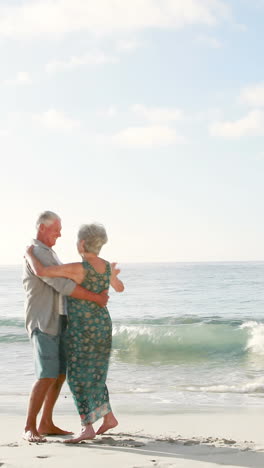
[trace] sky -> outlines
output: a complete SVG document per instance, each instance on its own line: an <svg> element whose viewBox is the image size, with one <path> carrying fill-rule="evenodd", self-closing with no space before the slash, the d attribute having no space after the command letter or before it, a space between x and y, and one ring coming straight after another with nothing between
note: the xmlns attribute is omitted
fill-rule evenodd
<svg viewBox="0 0 264 468"><path fill-rule="evenodd" d="M106 259L121 263L132 262L219 261L264 261L264 255L264 78L263 43L264 0L0 0L0 159L1 231L0 264L21 264L25 247L35 235L35 221L40 212L52 209L62 218L62 235L55 248L62 261L78 261L76 250L76 235L80 225L94 221L103 223L110 239L100 254Z"/></svg>

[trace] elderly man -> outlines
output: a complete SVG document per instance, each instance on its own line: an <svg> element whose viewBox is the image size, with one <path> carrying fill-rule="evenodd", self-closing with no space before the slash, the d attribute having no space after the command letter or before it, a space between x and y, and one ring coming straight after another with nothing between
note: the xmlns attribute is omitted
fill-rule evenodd
<svg viewBox="0 0 264 468"><path fill-rule="evenodd" d="M55 426L52 419L53 409L66 376L66 361L64 345L64 334L66 327L66 315L64 296L71 296L75 298L95 302L102 307L106 305L108 298L107 292L96 294L85 289L68 279L62 278L41 278L34 275L28 263L26 261L24 267L23 281L26 297L25 309L26 313L26 327L34 348L35 370L37 379L33 386L30 396L27 417L23 438L30 442L44 442L43 434L58 434L62 435L70 433ZM61 221L58 215L50 211L46 211L39 216L36 224L37 230L37 236L34 242L34 253L45 266L55 265L61 263L52 249L61 234ZM37 416L43 406L42 416L37 430Z"/></svg>

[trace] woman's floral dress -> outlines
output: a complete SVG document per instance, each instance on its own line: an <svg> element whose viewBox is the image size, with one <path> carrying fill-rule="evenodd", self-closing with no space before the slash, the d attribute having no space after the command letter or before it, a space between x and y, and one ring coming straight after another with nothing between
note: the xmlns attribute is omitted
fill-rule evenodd
<svg viewBox="0 0 264 468"><path fill-rule="evenodd" d="M68 296L67 300L68 316L67 345L67 357L68 361L67 376L67 380L83 425L94 422L111 411L111 409L106 381L112 342L112 325L110 316L106 307L102 308L93 302L75 299ZM104 274L98 273L87 261L83 261L83 266L86 271L86 275L81 285L88 290L99 293L106 289L109 289L111 270L110 264L106 261L106 268Z"/></svg>

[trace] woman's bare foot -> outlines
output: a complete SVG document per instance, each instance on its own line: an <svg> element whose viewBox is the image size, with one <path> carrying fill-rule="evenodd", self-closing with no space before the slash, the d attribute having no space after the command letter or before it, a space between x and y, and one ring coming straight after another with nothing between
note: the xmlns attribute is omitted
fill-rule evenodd
<svg viewBox="0 0 264 468"><path fill-rule="evenodd" d="M38 432L39 431L33 430L25 430L22 435L23 439L29 442L38 443L43 443L47 441L46 439L41 436Z"/></svg>
<svg viewBox="0 0 264 468"><path fill-rule="evenodd" d="M84 440L91 440L95 438L96 434L93 428L92 424L88 424L82 428L81 433L75 437L74 438L65 440L64 443L77 443Z"/></svg>
<svg viewBox="0 0 264 468"><path fill-rule="evenodd" d="M38 429L39 434L50 435L70 435L74 433L70 431L63 430L53 424L54 423L49 424L41 423Z"/></svg>
<svg viewBox="0 0 264 468"><path fill-rule="evenodd" d="M104 418L103 424L100 427L97 431L96 434L99 435L104 433L110 429L111 429L117 426L118 424L118 422L112 412L109 412Z"/></svg>

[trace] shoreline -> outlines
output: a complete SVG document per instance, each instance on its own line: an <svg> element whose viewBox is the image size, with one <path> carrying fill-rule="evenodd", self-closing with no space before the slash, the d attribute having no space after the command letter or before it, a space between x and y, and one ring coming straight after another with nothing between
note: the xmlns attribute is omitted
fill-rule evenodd
<svg viewBox="0 0 264 468"><path fill-rule="evenodd" d="M3 430L0 437L0 466L19 468L54 468L61 465L65 468L72 467L73 459L77 467L103 468L107 465L111 468L148 468L152 467L167 468L212 468L216 466L264 468L264 435L262 430L264 410L250 409L221 411L217 409L209 411L201 411L179 412L168 415L128 414L116 411L119 422L119 426L103 436L98 436L93 440L74 445L63 444L64 437L55 436L49 437L47 442L42 444L31 444L23 440L21 436L24 423L24 415L0 410ZM54 416L55 423L67 430L79 431L79 419L77 415L67 413L62 415L59 410ZM99 425L100 421L94 425L96 430Z"/></svg>

